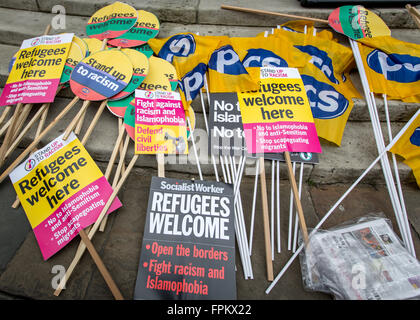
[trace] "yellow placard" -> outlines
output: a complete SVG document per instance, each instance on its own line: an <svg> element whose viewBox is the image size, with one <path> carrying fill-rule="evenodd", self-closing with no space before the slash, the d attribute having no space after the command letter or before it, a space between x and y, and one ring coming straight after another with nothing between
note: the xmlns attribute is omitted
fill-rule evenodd
<svg viewBox="0 0 420 320"><path fill-rule="evenodd" d="M50 157L38 163L35 168L19 180L13 183L16 193L21 200L22 206L25 212L31 212L27 216L33 229L37 226L55 211L61 204L86 186L102 177L102 173L86 150L77 138L55 153Z"/></svg>
<svg viewBox="0 0 420 320"><path fill-rule="evenodd" d="M307 122L314 122L310 109L309 103L305 92L303 83L301 79L261 79L259 92L238 93L238 98L240 105L243 122L254 123L271 123L274 121L281 121L288 122L292 121Z"/></svg>

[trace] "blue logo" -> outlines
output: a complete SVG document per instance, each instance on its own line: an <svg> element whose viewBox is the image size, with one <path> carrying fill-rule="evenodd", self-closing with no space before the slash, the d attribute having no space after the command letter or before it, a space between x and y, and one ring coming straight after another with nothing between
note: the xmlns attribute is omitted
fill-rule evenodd
<svg viewBox="0 0 420 320"><path fill-rule="evenodd" d="M307 75L301 75L309 101L314 118L321 119L331 119L336 118L344 114L347 109L349 105L349 101L331 85L318 81L312 77Z"/></svg>
<svg viewBox="0 0 420 320"><path fill-rule="evenodd" d="M182 34L180 35L176 35L170 38L162 47L158 54L159 57L172 63L174 56L182 57L186 57L194 53L196 49L196 45L194 37L192 34Z"/></svg>
<svg viewBox="0 0 420 320"><path fill-rule="evenodd" d="M394 81L402 83L408 83L415 82L420 80L420 57L410 56L411 55L389 54L389 55L375 48L367 57L367 62L368 66L376 72L383 75L387 80Z"/></svg>
<svg viewBox="0 0 420 320"><path fill-rule="evenodd" d="M240 61L238 54L234 50L231 45L226 45L214 51L210 58L208 65L210 69L214 70L220 73L234 75L247 74L246 70Z"/></svg>
<svg viewBox="0 0 420 320"><path fill-rule="evenodd" d="M413 133L410 138L410 142L414 145L418 147L420 147L420 127L417 127Z"/></svg>
<svg viewBox="0 0 420 320"><path fill-rule="evenodd" d="M329 80L333 83L338 84L339 82L334 75L334 70L331 58L329 57L327 53L314 46L310 45L304 46L293 46L301 51L310 55L313 58L309 62L311 63L324 73Z"/></svg>
<svg viewBox="0 0 420 320"><path fill-rule="evenodd" d="M187 101L192 101L197 95L204 84L204 77L207 70L207 65L203 63L199 63L196 67L185 75L179 83L180 88L184 93Z"/></svg>
<svg viewBox="0 0 420 320"><path fill-rule="evenodd" d="M265 66L274 67L288 67L287 61L275 54L271 51L263 49L250 49L245 57L242 62L245 68L252 67L267 67Z"/></svg>

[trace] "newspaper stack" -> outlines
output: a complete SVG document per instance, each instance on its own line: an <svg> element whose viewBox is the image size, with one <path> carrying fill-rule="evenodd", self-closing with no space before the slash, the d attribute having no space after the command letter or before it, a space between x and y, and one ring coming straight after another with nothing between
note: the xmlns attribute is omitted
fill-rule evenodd
<svg viewBox="0 0 420 320"><path fill-rule="evenodd" d="M301 262L303 279L306 289L333 294L336 299L365 300L391 300L420 298L420 264L403 246L393 231L388 220L381 218L370 218L358 223L325 231L319 231L310 236L310 240L305 253L301 255Z"/></svg>

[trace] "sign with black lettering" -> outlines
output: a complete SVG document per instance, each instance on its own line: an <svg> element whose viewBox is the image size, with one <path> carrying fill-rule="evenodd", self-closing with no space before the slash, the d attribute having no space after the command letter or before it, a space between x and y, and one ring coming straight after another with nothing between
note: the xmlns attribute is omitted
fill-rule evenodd
<svg viewBox="0 0 420 320"><path fill-rule="evenodd" d="M134 299L196 300L219 299L236 299L235 252L234 214L233 189L231 185L217 182L182 180L153 177L149 197L148 207L141 253L135 290Z"/></svg>
<svg viewBox="0 0 420 320"><path fill-rule="evenodd" d="M209 124L209 153L215 156L223 155L232 156L241 156L246 155L247 151L244 136L243 127L237 93L231 92L233 93L210 93Z"/></svg>
<svg viewBox="0 0 420 320"><path fill-rule="evenodd" d="M244 132L237 93L210 93L209 126L209 153L215 156L223 155L234 156L248 155L244 136ZM290 152L291 162L297 162L310 163L314 164L319 163L319 157L317 153L303 152ZM277 160L284 162L285 160L283 153L264 153L264 159Z"/></svg>

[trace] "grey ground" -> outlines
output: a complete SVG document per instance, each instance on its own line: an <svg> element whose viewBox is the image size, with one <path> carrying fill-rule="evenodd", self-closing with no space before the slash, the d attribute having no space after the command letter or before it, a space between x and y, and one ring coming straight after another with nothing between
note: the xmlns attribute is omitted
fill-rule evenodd
<svg viewBox="0 0 420 320"><path fill-rule="evenodd" d="M67 267L74 256L79 240L75 239L63 250L47 261L43 261L37 244L23 210L10 207L16 196L10 182L6 180L0 186L0 299L113 299L111 294L89 255L85 254L69 282L65 291L57 298L53 294L52 282L56 274L52 272L54 266L61 265ZM219 10L222 3L287 13L309 16L326 19L331 9L314 9L302 8L296 0L263 0L256 3L252 1L215 0L147 1L129 0L136 8L152 11L158 16L162 24L159 37L165 37L178 32L199 32L204 35L252 36L288 20L286 19ZM313 227L350 185L377 156L377 152L366 104L363 100L357 100L345 130L342 146L338 147L322 140L323 154L319 165L305 165L302 201L308 227ZM146 211L149 185L152 176L157 175L155 157L141 156L119 195L124 206L111 216L105 232L96 234L93 243L126 299L132 299L136 278ZM290 300L295 299L332 299L329 295L305 291L302 282L299 261L295 261L268 296L264 293L269 284L266 277L265 258L261 210L257 210L252 261L254 280L245 280L238 257L236 281L238 299ZM55 1L45 0L28 0L22 1L0 0L0 86L3 86L8 74L7 67L9 59L17 50L22 40L41 34L54 15L50 14ZM380 167L378 164L326 222L325 227L331 227L345 221L373 213L382 213L393 221L394 230L398 230ZM108 111L102 117L86 147L101 168L105 168L117 135L117 124L115 119ZM419 191L410 169L399 161L399 167L416 253L420 254L420 220ZM62 3L66 9L67 32L73 32L84 37L84 27L89 16L98 9L113 1L97 0L67 0ZM403 40L420 43L420 31L403 8L383 8L374 10L391 27L393 36ZM281 168L282 253L275 255L274 274L278 273L292 254L287 249L287 236L289 197L289 188L285 166ZM389 109L394 135L417 109L420 105L391 101ZM167 177L197 178L197 170L192 155L181 164L166 164ZM253 175L246 175L241 186L241 192L247 228L249 230L252 199ZM47 122L51 121L63 106L70 101L71 92L64 91L50 110ZM59 126L50 132L41 143L45 143L59 135L75 114L76 108L64 118ZM193 105L197 118L197 128L205 128L200 103L198 98ZM206 179L214 179L208 157L204 154L200 160L209 163L201 165ZM25 146L29 144L35 133L32 129L9 161L13 160ZM197 143L204 151L207 147L206 136L197 131ZM92 104L86 117L85 130L98 105ZM362 88L356 71L351 75L357 88ZM266 161L267 182L270 187L270 163ZM384 121L382 102L378 99L380 118ZM130 150L127 163L134 153ZM259 196L256 208L261 208ZM339 36L341 42L346 44L346 40Z"/></svg>

